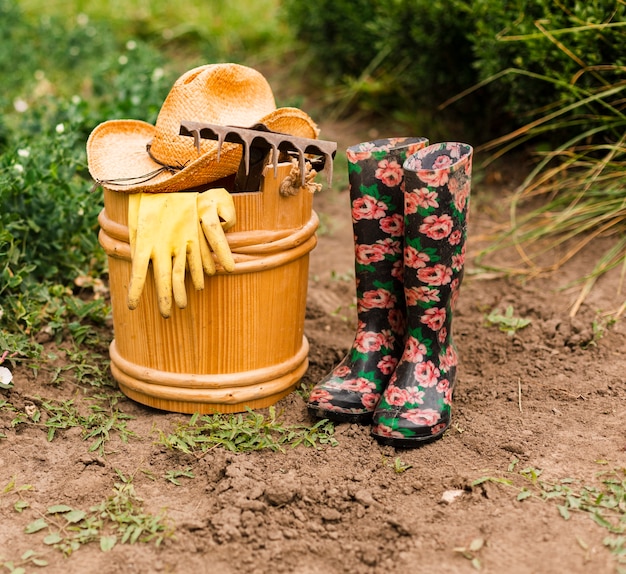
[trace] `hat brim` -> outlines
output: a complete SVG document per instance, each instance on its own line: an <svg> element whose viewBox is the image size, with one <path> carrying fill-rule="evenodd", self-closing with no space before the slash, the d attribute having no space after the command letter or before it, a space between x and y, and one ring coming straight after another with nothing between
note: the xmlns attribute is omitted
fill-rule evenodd
<svg viewBox="0 0 626 574"><path fill-rule="evenodd" d="M222 144L218 160L218 142L211 142L209 150L192 162L176 171L167 169L152 159L147 150L156 132L155 126L139 120L110 120L99 125L92 131L87 142L87 157L90 174L96 182L111 190L130 193L146 192L151 193L173 192L202 186L236 173L242 157L242 149L240 145L226 142ZM296 108L280 108L258 120L273 131L295 136L316 139L318 134L317 126L306 113Z"/></svg>

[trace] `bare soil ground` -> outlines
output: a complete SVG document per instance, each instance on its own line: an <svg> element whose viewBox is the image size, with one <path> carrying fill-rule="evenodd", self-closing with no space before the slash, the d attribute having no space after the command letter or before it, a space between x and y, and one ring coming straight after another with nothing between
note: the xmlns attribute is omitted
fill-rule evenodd
<svg viewBox="0 0 626 574"><path fill-rule="evenodd" d="M548 484L566 485L579 494L583 485L600 487L610 471L617 470L621 482L626 464L626 331L623 320L605 329L601 313L616 310L625 298L617 295L619 272L603 277L573 320L567 313L578 291L561 288L591 265L598 254L591 250L552 275L525 282L510 278L477 274L470 256L454 326L461 362L453 412L453 425L441 440L418 449L397 451L374 442L367 426L337 424L335 434L338 445L234 454L217 447L199 458L157 444L158 430L167 431L189 416L156 411L122 398L117 406L132 418L127 425L137 436L124 443L114 432L104 455L91 452L80 428L59 430L51 443L41 425L11 423L17 413L0 409L0 507L0 562L15 560L32 549L48 566L25 565L26 571L98 573L156 572L259 573L350 573L415 572L558 573L615 573L618 561L603 541L611 534L587 512L575 512L566 520L558 510L565 498L542 499ZM310 367L302 383L308 388L340 360L351 344L355 326L352 235L347 192L325 191L315 198L323 226L311 258L306 333L311 344ZM42 542L47 531L27 535L23 530L53 504L86 510L111 496L114 483L121 481L117 471L130 478L146 512L165 511L176 532L158 547L151 543L119 544L105 554L96 543L85 544L68 557ZM470 221L470 252L476 253L506 218L506 198L513 183L505 178L475 178ZM14 368L15 388L0 395L18 410L37 407L37 397L74 401L85 408L90 392L68 381L51 385L54 369L42 368L37 375L23 365ZM485 315L496 307L503 311L508 305L532 323L512 336L486 324ZM286 424L311 423L301 393L294 392L275 406ZM338 137L340 149L372 136L354 134ZM180 486L163 477L173 470L189 470L194 478L179 477ZM57 366L71 360L52 342L46 348L59 354ZM21 498L29 506L17 513L15 505ZM524 487L535 495L518 501ZM29 485L33 488L16 494L18 486Z"/></svg>

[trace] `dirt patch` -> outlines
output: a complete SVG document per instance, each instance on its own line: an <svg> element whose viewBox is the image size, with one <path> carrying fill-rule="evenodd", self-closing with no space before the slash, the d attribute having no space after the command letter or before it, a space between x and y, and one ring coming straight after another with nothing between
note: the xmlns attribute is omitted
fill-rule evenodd
<svg viewBox="0 0 626 574"><path fill-rule="evenodd" d="M610 533L586 512L558 513L565 499L541 500L548 484L566 485L577 493L583 485L600 486L608 471L626 468L626 353L626 333L623 320L608 329L601 313L618 308L618 271L602 278L575 318L567 316L577 291L561 289L595 260L591 251L552 275L529 282L477 273L470 256L453 330L461 359L451 427L442 440L411 451L379 446L370 436L368 426L337 424L335 434L338 445L234 454L217 447L198 457L159 445L158 430L167 431L189 416L152 410L120 397L116 407L131 418L125 424L134 434L126 442L113 430L105 454L89 451L92 439L84 440L80 429L59 429L51 443L42 425L12 424L17 411L0 410L0 489L14 482L0 497L0 557L16 561L29 549L48 562L45 572L221 572L287 573L470 572L615 572L617 561L603 541ZM324 192L317 196L315 207L322 219L318 247L312 252L306 330L311 345L310 366L302 383L309 388L341 359L352 342L356 323L352 239L347 192ZM55 503L86 511L112 496L121 475L132 480L137 505L150 514L164 512L175 533L157 546L153 543L119 544L105 554L95 542L80 547L68 558L42 542L48 530L26 535L24 529ZM15 388L0 395L19 411L40 406L39 398L69 400L88 412L90 392L70 381L51 385L54 371L42 370L37 377L25 367L15 368ZM495 186L486 179L474 184L469 249L475 254L505 217L506 180ZM485 322L485 315L497 307L503 311L511 304L517 316L531 319L531 324L512 336ZM285 424L312 423L300 393L293 393L275 405ZM340 148L378 134L338 136ZM72 359L59 353L56 366L60 368ZM15 506L21 499L29 505L18 512ZM521 491L535 494L518 501ZM16 493L19 485L33 488Z"/></svg>

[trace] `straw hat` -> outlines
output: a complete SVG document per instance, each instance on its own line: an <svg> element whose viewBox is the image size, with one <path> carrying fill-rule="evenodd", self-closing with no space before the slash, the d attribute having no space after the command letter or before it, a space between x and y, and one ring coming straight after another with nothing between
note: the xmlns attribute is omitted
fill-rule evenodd
<svg viewBox="0 0 626 574"><path fill-rule="evenodd" d="M102 123L93 130L87 142L87 154L89 171L96 182L112 190L127 192L171 192L198 187L237 172L243 150L240 145L226 142L222 144L219 163L217 159L218 146L216 141L202 139L199 154L193 138L179 135L180 123L184 120L248 128L260 122L271 130L295 136L316 139L318 132L317 126L307 114L296 108L276 108L274 97L268 82L259 72L244 66L228 63L201 66L188 71L176 81L161 108L155 126L139 120L113 120Z"/></svg>

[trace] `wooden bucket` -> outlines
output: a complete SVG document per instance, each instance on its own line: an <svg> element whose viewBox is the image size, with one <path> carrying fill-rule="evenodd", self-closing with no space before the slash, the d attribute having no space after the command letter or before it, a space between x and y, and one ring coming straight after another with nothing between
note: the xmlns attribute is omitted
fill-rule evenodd
<svg viewBox="0 0 626 574"><path fill-rule="evenodd" d="M318 218L312 207L313 195L302 188L296 196L283 197L279 192L280 183L290 173L291 163L279 164L275 177L273 166L266 168L260 191L233 194L238 223L226 234L235 262L235 271L227 274L217 263L218 271L214 276L205 276L204 290L196 291L187 275L188 306L181 311L174 303L170 318L165 319L159 314L151 266L138 308L132 311L127 308L127 294L131 271L127 194L104 189L104 207L98 218L100 227L99 241L108 255L110 286L115 337L110 346L111 370L123 393L141 403L163 410L188 413L229 413L270 406L292 391L307 369L309 348L304 329L310 251L315 247Z"/></svg>

